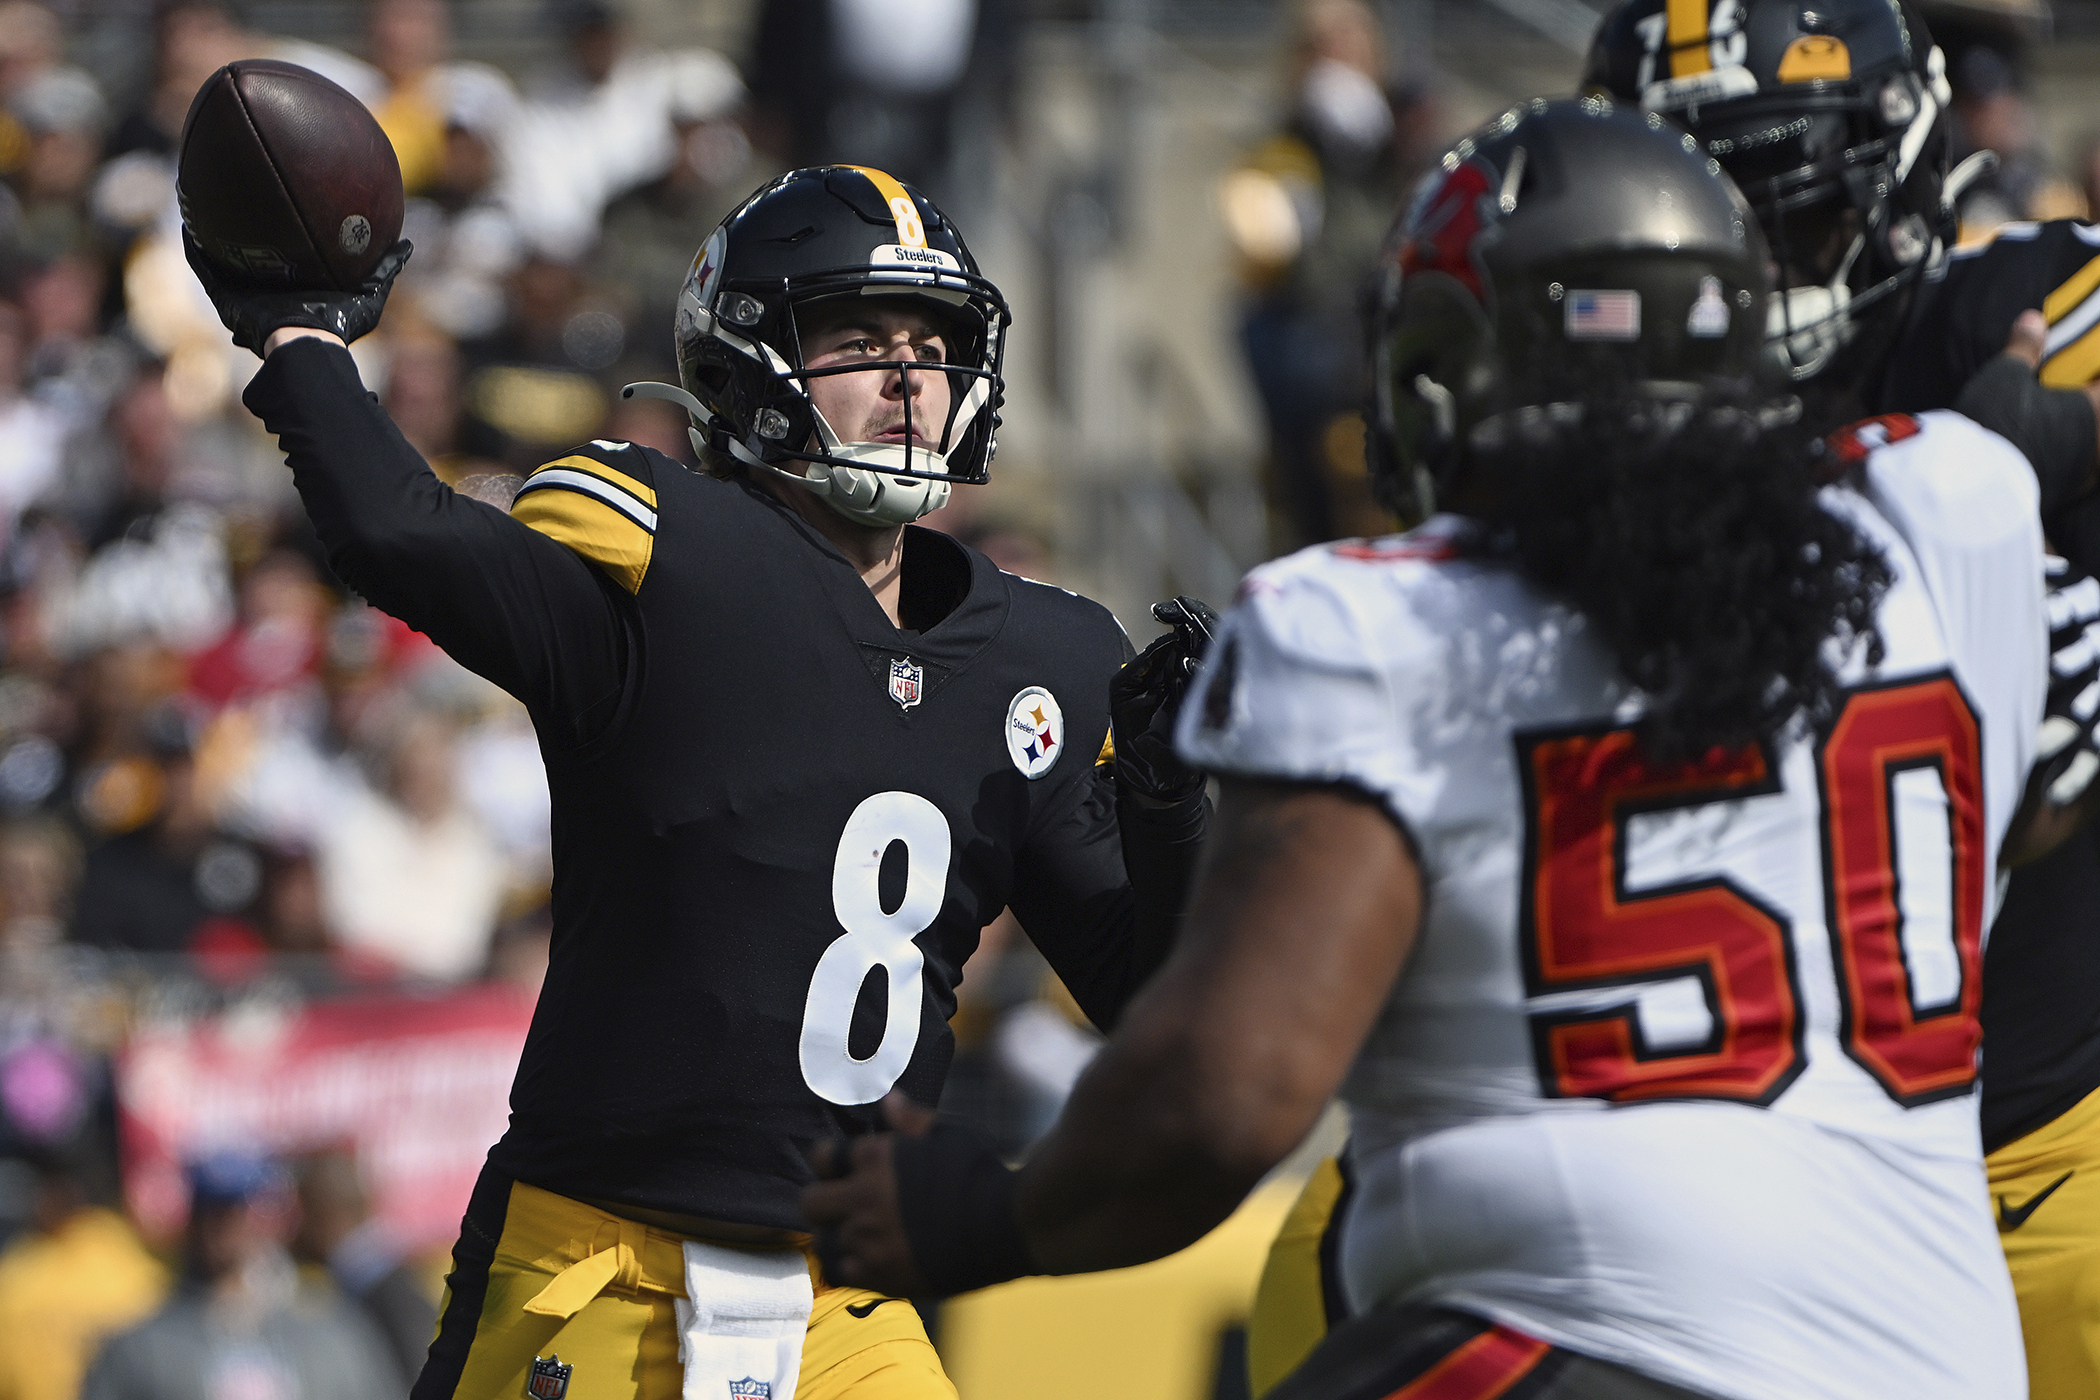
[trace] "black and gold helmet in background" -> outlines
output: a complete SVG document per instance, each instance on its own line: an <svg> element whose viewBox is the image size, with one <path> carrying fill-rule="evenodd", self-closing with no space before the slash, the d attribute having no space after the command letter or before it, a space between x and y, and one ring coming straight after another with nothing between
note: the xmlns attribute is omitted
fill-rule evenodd
<svg viewBox="0 0 2100 1400"><path fill-rule="evenodd" d="M1913 288L1953 239L1946 116L1950 95L1943 58L1914 12L1895 0L1627 0L1604 18L1588 55L1582 91L1656 111L1684 126L1729 173L1756 211L1779 271L1766 329L1773 364L1795 382L1858 383L1880 368L1900 329Z"/></svg>

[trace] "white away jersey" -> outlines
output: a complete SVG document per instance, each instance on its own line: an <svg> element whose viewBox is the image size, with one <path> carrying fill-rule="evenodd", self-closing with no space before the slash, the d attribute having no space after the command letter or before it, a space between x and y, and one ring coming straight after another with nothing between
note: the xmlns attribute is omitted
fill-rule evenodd
<svg viewBox="0 0 2100 1400"><path fill-rule="evenodd" d="M1847 661L1847 700L1829 730L1671 766L1647 762L1627 729L1641 706L1579 614L1537 592L1506 565L1461 554L1463 522L1445 516L1404 537L1310 549L1251 575L1181 716L1180 745L1189 761L1225 774L1346 782L1381 797L1415 843L1426 891L1419 943L1342 1091L1353 1115L1355 1188L1344 1225L1341 1269L1354 1306L1400 1297L1450 1304L1704 1393L1747 1400L1992 1400L2026 1394L2017 1315L1987 1201L1973 1095L1982 937L1995 904L1997 851L2030 765L2047 677L2041 546L2032 473L2005 441L1950 413L1876 420L1853 431L1865 481L1823 497L1885 553L1895 579L1879 610L1884 662Z"/></svg>

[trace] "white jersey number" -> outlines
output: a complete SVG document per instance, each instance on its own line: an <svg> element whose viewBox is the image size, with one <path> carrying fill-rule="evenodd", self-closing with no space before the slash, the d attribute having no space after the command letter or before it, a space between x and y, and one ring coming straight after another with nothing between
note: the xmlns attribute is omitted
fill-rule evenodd
<svg viewBox="0 0 2100 1400"><path fill-rule="evenodd" d="M810 1089L829 1102L846 1105L874 1102L888 1093L910 1062L918 1040L923 1012L923 955L912 939L932 924L944 901L951 855L951 836L946 818L930 801L909 792L879 792L861 802L847 820L835 857L832 885L835 914L845 932L820 956L808 990L799 1043L800 1066ZM854 1059L847 1044L851 1023L866 975L877 966L886 970L888 985L887 1020L879 1045L867 1059ZM894 912L884 912L879 890L880 871L887 848L898 841L905 845L907 872L904 895Z"/></svg>

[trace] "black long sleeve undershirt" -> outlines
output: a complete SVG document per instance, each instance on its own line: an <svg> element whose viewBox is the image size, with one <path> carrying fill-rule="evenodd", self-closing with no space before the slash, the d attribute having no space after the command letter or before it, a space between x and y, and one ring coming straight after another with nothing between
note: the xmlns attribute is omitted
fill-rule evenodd
<svg viewBox="0 0 2100 1400"><path fill-rule="evenodd" d="M438 479L363 385L347 349L308 337L290 342L268 357L244 394L244 402L280 440L303 502L338 576L373 605L430 636L457 661L516 696L533 714L544 738L564 747L583 744L603 730L618 710L637 647L634 611L625 592L571 550L486 504L458 494Z"/></svg>

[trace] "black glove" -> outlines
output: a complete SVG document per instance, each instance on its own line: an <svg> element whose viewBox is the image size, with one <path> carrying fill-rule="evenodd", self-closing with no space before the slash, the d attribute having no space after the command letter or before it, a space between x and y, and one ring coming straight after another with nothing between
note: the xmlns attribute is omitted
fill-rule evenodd
<svg viewBox="0 0 2100 1400"><path fill-rule="evenodd" d="M412 253L412 244L407 239L398 240L379 261L370 277L355 291L259 289L230 285L211 266L185 226L183 236L186 257L236 344L262 357L268 337L284 327L304 327L333 333L347 344L370 332L378 323L393 282Z"/></svg>
<svg viewBox="0 0 2100 1400"><path fill-rule="evenodd" d="M1040 1272L1024 1240L1015 1206L1017 1174L1009 1169L980 1129L945 1119L920 1136L898 1136L893 1143L899 1212L913 1258L933 1295L944 1297Z"/></svg>
<svg viewBox="0 0 2100 1400"><path fill-rule="evenodd" d="M2043 786L2047 802L2056 807L2070 807L2084 796L2100 772L2100 744L2096 744L2096 719L2100 719L2100 580L2062 558L2047 556L2050 677L2037 751L2036 778Z"/></svg>
<svg viewBox="0 0 2100 1400"><path fill-rule="evenodd" d="M1159 802L1180 803L1202 792L1205 775L1183 763L1174 752L1173 736L1180 703L1217 628L1217 616L1204 602L1180 595L1171 601L1153 604L1153 617L1173 629L1153 641L1139 656L1122 666L1111 681L1109 701L1118 781L1130 791Z"/></svg>

